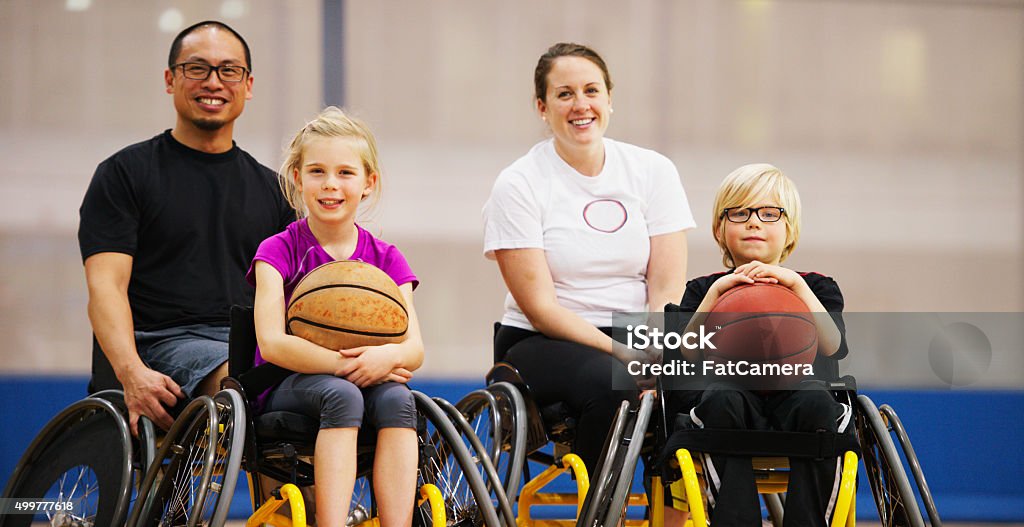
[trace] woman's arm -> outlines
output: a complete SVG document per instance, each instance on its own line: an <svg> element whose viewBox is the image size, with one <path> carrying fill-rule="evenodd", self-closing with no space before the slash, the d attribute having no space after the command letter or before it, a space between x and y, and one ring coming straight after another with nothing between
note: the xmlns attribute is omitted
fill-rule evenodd
<svg viewBox="0 0 1024 527"><path fill-rule="evenodd" d="M613 352L612 339L575 313L558 304L552 278L543 249L497 249L494 254L505 283L514 299L533 327L548 337L575 342L609 353Z"/></svg>
<svg viewBox="0 0 1024 527"><path fill-rule="evenodd" d="M662 312L666 303L678 303L682 297L686 287L687 247L687 236L685 231L680 231L650 237L650 256L646 274L648 298L648 310L652 312Z"/></svg>

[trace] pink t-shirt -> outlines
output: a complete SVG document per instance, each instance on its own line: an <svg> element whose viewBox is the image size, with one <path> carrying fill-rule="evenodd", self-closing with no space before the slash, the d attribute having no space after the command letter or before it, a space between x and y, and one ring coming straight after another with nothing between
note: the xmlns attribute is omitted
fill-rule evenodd
<svg viewBox="0 0 1024 527"><path fill-rule="evenodd" d="M274 267L282 276L284 283L285 305L289 301L295 287L304 276L320 265L335 261L323 248L308 227L307 220L303 218L290 224L285 230L263 241L257 250L245 279L252 285L256 286L255 261L263 261ZM349 259L361 261L376 266L385 272L399 286L411 282L414 289L418 286L418 280L402 254L396 247L378 239L357 224L358 237L355 250ZM257 347L255 354L254 367L266 363ZM258 397L257 406L262 407L268 391Z"/></svg>

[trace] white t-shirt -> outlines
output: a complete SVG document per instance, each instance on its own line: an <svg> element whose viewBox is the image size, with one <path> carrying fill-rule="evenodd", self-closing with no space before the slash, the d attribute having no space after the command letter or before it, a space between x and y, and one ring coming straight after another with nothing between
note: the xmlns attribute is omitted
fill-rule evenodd
<svg viewBox="0 0 1024 527"><path fill-rule="evenodd" d="M601 173L594 177L583 176L557 155L552 138L537 144L526 154L501 172L483 209L485 227L484 255L493 260L496 249L544 248L559 304L569 309L597 327L611 327L613 312L638 312L647 310L646 271L650 253L650 237L692 228L695 224L676 168L668 158L654 151L604 138L605 163ZM506 298L503 324L535 331L510 293Z"/></svg>

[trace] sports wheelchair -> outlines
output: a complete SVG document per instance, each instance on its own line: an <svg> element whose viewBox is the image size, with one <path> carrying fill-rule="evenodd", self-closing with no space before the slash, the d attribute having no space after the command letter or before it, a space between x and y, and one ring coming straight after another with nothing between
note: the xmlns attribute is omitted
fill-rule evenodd
<svg viewBox="0 0 1024 527"><path fill-rule="evenodd" d="M243 430L236 427L244 410L242 401L234 391L223 391L212 397L202 396L185 405L167 434L158 433L149 418L139 418L139 438L133 438L128 429L127 413L122 391L104 390L69 406L46 424L23 455L2 495L8 498L52 500L59 504L72 504L65 510L58 507L35 514L0 515L0 527L28 526L40 521L55 527L95 527L133 525L224 525L241 458L230 447L241 443Z"/></svg>
<svg viewBox="0 0 1024 527"><path fill-rule="evenodd" d="M141 417L138 423L140 436L134 438L129 431L128 412L121 387L97 341L92 338L92 376L88 387L89 397L71 404L51 419L35 437L18 462L1 496L5 498L44 499L73 504L70 510L49 510L31 514L0 514L0 527L19 527L42 521L55 526L87 527L105 525L123 525L135 499L144 474L156 455L157 430L149 418Z"/></svg>
<svg viewBox="0 0 1024 527"><path fill-rule="evenodd" d="M884 405L880 411L866 395L856 393L856 381L848 376L827 385L837 399L848 407L852 414L853 434L809 433L765 431L696 429L680 426L656 448L672 462L666 472L666 481L676 481L674 488L683 488L693 525L708 525L708 496L710 488L705 463L708 454L752 456L756 484L773 525L781 525L791 457L822 459L836 457L841 459L841 469L830 526L855 526L855 497L858 467L862 464L883 526L924 527L921 510L890 434L896 434L917 483L917 489L933 527L942 526L929 489L905 430L891 407ZM621 525L623 508L619 496L629 488L620 480L603 525ZM654 498L648 517L655 526L662 525L664 501ZM632 473L624 470L619 477L628 480ZM660 434L648 434L659 442ZM666 400L662 391L658 400ZM685 415L676 424L687 420Z"/></svg>
<svg viewBox="0 0 1024 527"><path fill-rule="evenodd" d="M894 410L887 404L878 409L868 396L856 393L856 380L848 376L828 386L852 411L853 434L804 434L787 432L682 430L666 436L669 421L660 384L658 397L646 393L633 409L624 402L606 439L601 474L590 483L585 467L569 451L573 421L562 404L538 409L529 396L529 389L511 364L498 362L487 376L488 388L471 393L457 404L485 443L498 468L508 499L514 503L527 458L546 464L549 468L524 486L518 500L519 525L567 525L571 520L542 521L531 518L530 506L578 503L576 526L664 525L664 488L654 475L650 484L650 496L629 493L641 449L669 450L672 464L665 481L676 481L674 488L683 488L691 515L690 525L707 525L707 482L700 454L716 453L753 456L758 490L774 525L782 523L786 487L788 483L789 457L840 457L843 461L838 494L831 525L855 525L855 495L858 467L862 464L883 526L925 526L915 490L907 476L892 436L896 437L913 476L921 503L933 527L942 525L931 493L909 438ZM540 494L539 489L571 467L577 480L577 494ZM646 520L626 520L627 505L648 506ZM554 442L554 456L538 451L549 441Z"/></svg>
<svg viewBox="0 0 1024 527"><path fill-rule="evenodd" d="M123 393L117 390L103 390L70 405L49 421L31 442L14 469L0 497L52 501L73 506L63 510L46 510L31 514L0 514L0 527L27 527L37 521L51 526L84 527L108 525L123 525L136 495L135 490L156 452L156 434L154 424L144 417L139 420L139 438L131 437Z"/></svg>
<svg viewBox="0 0 1024 527"><path fill-rule="evenodd" d="M250 411L247 395L260 393L291 373L270 363L253 368L253 353L256 343L252 308L233 306L231 313L231 331L229 343L229 376L221 383L226 392L238 393L244 411L239 422L244 424L244 440L237 449L241 458L241 465L247 474L254 513L247 525L304 526L305 506L299 489L314 484L313 466L310 462L319 425L315 418L291 412L268 412L255 417ZM483 477L454 424L436 402L420 392L413 391L418 412L417 434L420 458L418 473L420 499L414 514L414 525L482 525L497 527L499 523L497 512L491 503ZM373 496L372 469L375 438L371 430L360 430L357 451L357 480L349 510L349 525L379 525ZM276 512L285 505L289 506L291 518ZM268 479L284 485L267 485Z"/></svg>
<svg viewBox="0 0 1024 527"><path fill-rule="evenodd" d="M306 526L306 508L300 488L314 484L311 457L319 425L316 419L290 412L272 412L253 417L245 393L259 393L291 372L269 365L252 368L256 340L252 308L232 307L228 375L215 397L200 396L185 406L166 435L158 437L148 419L141 420L141 441L130 436L121 392L104 391L70 406L47 424L22 457L4 492L3 497L59 499L76 503L73 510L37 515L0 515L0 527L27 527L37 520L64 527L133 526L223 526L241 469L247 473L254 513L246 525ZM420 500L414 514L414 525L458 525L498 527L500 523L483 477L490 462L485 456L471 456L465 437L436 401L414 390L418 414ZM379 526L372 490L373 433L361 433L357 455L357 480L348 525ZM503 517L507 526L515 523L502 491L497 501L505 503ZM286 505L289 515L278 513Z"/></svg>
<svg viewBox="0 0 1024 527"><path fill-rule="evenodd" d="M642 396L639 405L631 406L626 400L621 403L605 442L600 472L592 479L581 459L570 452L575 433L575 418L563 402L539 408L531 397L529 388L512 363L498 361L486 376L487 387L470 393L455 405L470 425L497 469L500 484L491 486L492 495L501 486L509 502L518 504L518 525L603 525L610 510L628 505L647 505L647 495L630 493L629 482L616 476L621 473L632 474L638 461L654 405L653 395ZM576 505L576 517L553 520L534 519L532 513L533 506ZM547 485L566 472L576 481L576 493L542 492ZM531 479L529 460L547 467ZM541 449L552 443L551 454Z"/></svg>

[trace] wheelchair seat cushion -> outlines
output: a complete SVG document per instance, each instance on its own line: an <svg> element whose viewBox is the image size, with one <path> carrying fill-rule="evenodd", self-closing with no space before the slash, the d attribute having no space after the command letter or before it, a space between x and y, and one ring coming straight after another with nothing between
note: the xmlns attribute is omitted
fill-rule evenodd
<svg viewBox="0 0 1024 527"><path fill-rule="evenodd" d="M274 411L261 414L255 419L254 424L259 442L263 444L286 442L302 445L314 445L320 426L319 420L300 413L284 411ZM359 429L357 443L359 447L372 446L376 443L376 431L367 425Z"/></svg>
<svg viewBox="0 0 1024 527"><path fill-rule="evenodd" d="M527 451L532 452L544 446L549 439L557 443L572 443L574 437L577 417L565 402L556 402L539 408L531 396L529 387L513 364L503 361L495 364L486 376L487 385L499 382L507 382L517 387L523 396L527 406L528 422L528 438Z"/></svg>
<svg viewBox="0 0 1024 527"><path fill-rule="evenodd" d="M281 411L265 412L255 418L254 423L256 434L260 441L264 443L285 441L306 444L314 444L319 428L319 420L300 413Z"/></svg>
<svg viewBox="0 0 1024 527"><path fill-rule="evenodd" d="M563 402L557 402L540 408L540 413L546 430L549 436L556 440L571 441L573 433L575 428L576 418L567 404Z"/></svg>

